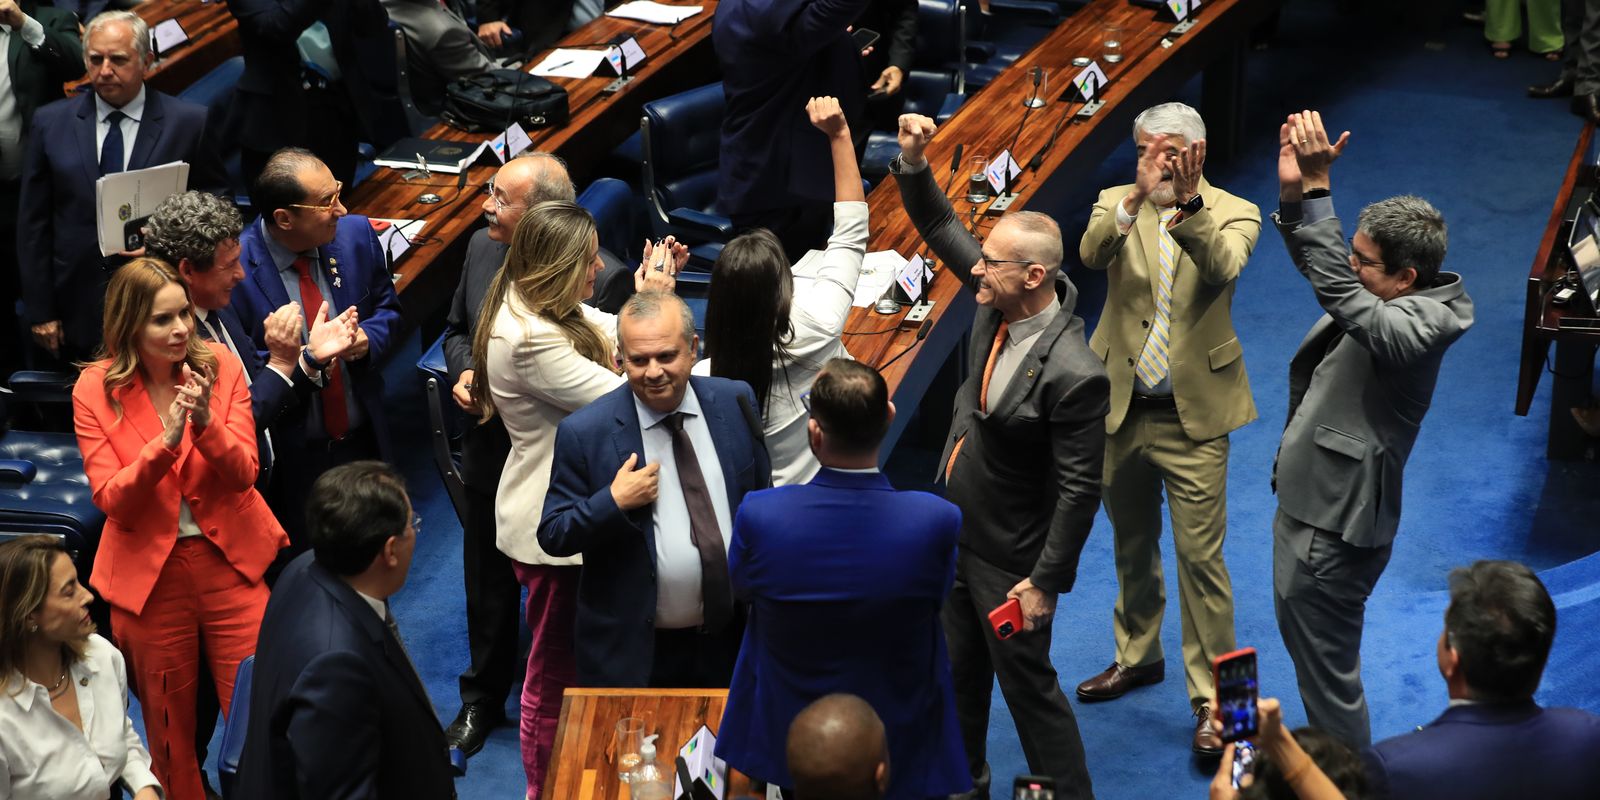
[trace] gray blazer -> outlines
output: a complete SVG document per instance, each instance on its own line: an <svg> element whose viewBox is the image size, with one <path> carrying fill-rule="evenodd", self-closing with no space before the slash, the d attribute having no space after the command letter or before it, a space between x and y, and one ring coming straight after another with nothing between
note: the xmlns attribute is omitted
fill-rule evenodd
<svg viewBox="0 0 1600 800"><path fill-rule="evenodd" d="M1444 351L1474 323L1473 306L1458 274L1441 271L1431 287L1387 302L1365 290L1349 266L1349 247L1330 198L1308 201L1303 210L1287 203L1274 218L1296 267L1310 280L1326 315L1313 325L1291 362L1288 418L1273 473L1281 511L1301 522L1339 535L1350 545L1379 548L1393 542L1401 511L1403 470L1435 388Z"/></svg>
<svg viewBox="0 0 1600 800"><path fill-rule="evenodd" d="M945 496L963 510L961 548L1010 573L1027 577L1046 592L1067 592L1073 587L1078 560L1099 506L1110 386L1102 361L1087 348L1082 319L1073 313L1078 290L1059 272L1055 286L1062 308L1019 365L1014 377L986 413L979 409L982 374L1002 315L988 306L979 306L974 317L966 379L957 391L951 428L939 465L941 476L957 440L967 436L958 457L967 467L957 469ZM895 173L906 212L943 264L972 289L971 268L982 256L978 243L959 222L928 168L915 173Z"/></svg>

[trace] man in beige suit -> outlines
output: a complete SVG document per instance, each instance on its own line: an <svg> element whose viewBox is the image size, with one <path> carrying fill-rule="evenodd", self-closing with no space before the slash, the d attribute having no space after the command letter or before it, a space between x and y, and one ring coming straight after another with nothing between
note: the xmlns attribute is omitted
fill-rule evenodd
<svg viewBox="0 0 1600 800"><path fill-rule="evenodd" d="M1120 590L1114 617L1117 656L1111 667L1076 687L1082 700L1109 700L1165 677L1160 635L1166 594L1159 550L1161 491L1165 485L1177 558L1185 673L1194 722L1193 749L1204 756L1221 752L1222 745L1208 723L1213 688L1209 660L1235 648L1231 583L1221 552L1226 530L1226 482L1230 432L1257 417L1230 312L1235 283L1260 233L1258 207L1208 184L1202 175L1205 153L1205 123L1195 110L1178 102L1148 108L1135 119L1134 136L1139 155L1135 184L1106 189L1099 195L1079 248L1086 266L1109 271L1105 308L1089 345L1104 361L1111 385L1104 473L1104 504L1114 528L1116 566Z"/></svg>

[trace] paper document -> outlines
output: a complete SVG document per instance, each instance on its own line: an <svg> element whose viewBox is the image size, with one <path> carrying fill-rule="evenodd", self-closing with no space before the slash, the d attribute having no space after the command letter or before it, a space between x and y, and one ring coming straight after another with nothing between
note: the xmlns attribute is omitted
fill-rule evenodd
<svg viewBox="0 0 1600 800"><path fill-rule="evenodd" d="M907 262L905 258L892 250L866 253L852 303L856 307L871 307L886 291ZM823 250L811 250L792 266L791 271L797 283L814 280L816 273L820 269Z"/></svg>
<svg viewBox="0 0 1600 800"><path fill-rule="evenodd" d="M96 183L96 220L101 256L108 256L143 246L137 225L150 215L163 200L186 190L190 167L187 163L179 161L143 169L115 173L99 178Z"/></svg>
<svg viewBox="0 0 1600 800"><path fill-rule="evenodd" d="M605 50L589 50L557 48L530 71L532 75L542 77L589 78L605 58Z"/></svg>
<svg viewBox="0 0 1600 800"><path fill-rule="evenodd" d="M153 50L158 55L166 53L188 41L188 36L177 19L173 18L158 23L151 31Z"/></svg>
<svg viewBox="0 0 1600 800"><path fill-rule="evenodd" d="M626 2L607 12L606 16L660 24L675 24L692 17L702 12L704 6L686 6L670 5L649 0L632 0L632 2Z"/></svg>

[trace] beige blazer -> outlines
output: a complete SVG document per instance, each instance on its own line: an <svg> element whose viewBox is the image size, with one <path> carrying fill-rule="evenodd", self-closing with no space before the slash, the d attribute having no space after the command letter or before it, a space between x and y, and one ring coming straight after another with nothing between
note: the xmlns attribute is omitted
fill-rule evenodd
<svg viewBox="0 0 1600 800"><path fill-rule="evenodd" d="M511 450L501 476L496 499L496 540L498 548L515 561L536 565L581 565L581 556L551 557L539 546L536 535L548 488L558 424L569 414L623 384L625 379L577 353L559 327L526 309L513 295L495 317L484 368L497 413L502 417L511 441ZM582 305L583 314L603 332L614 351L616 316Z"/></svg>
<svg viewBox="0 0 1600 800"><path fill-rule="evenodd" d="M1172 292L1170 366L1171 383L1182 429L1195 442L1223 436L1257 418L1239 342L1230 317L1235 284L1260 234L1260 210L1253 204L1214 187L1202 178L1199 188L1205 208L1169 229L1181 252ZM1132 188L1131 184L1103 190L1096 202L1080 245L1081 260L1088 268L1108 271L1108 293L1103 313L1088 345L1104 362L1111 385L1110 410L1106 417L1107 433L1115 434L1126 417L1135 382L1134 366L1144 346L1155 314L1160 210L1148 200L1140 209L1126 237L1117 231L1115 208Z"/></svg>

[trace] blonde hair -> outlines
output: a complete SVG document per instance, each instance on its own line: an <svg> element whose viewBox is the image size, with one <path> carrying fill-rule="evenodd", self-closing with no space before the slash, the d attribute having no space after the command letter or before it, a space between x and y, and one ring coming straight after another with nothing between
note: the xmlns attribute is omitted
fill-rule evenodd
<svg viewBox="0 0 1600 800"><path fill-rule="evenodd" d="M132 383L139 367L139 350L137 341L149 319L156 295L170 283L183 289L187 301L190 293L176 270L165 262L152 258L138 258L119 268L113 275L106 289L103 322L103 342L97 355L98 359L106 361L103 385L109 403L120 418L123 409L115 396L116 391ZM198 335L191 335L188 340L185 361L193 371L216 373L218 359ZM182 313L194 328L192 305L187 305Z"/></svg>
<svg viewBox="0 0 1600 800"><path fill-rule="evenodd" d="M495 411L487 373L487 354L497 315L512 293L530 311L557 326L580 355L615 372L612 349L604 334L584 317L579 293L586 280L588 268L595 256L596 226L589 212L573 202L549 201L537 204L525 212L517 224L505 260L488 289L479 312L473 344L473 362L480 375L475 379L472 398L484 421L492 417Z"/></svg>
<svg viewBox="0 0 1600 800"><path fill-rule="evenodd" d="M71 557L60 538L44 535L29 535L0 543L0 692L5 692L13 674L23 672L27 641L31 635L27 629L27 617L42 607L50 590L49 581L55 557ZM80 640L62 643L63 659L67 664L83 659L87 645L87 636Z"/></svg>

